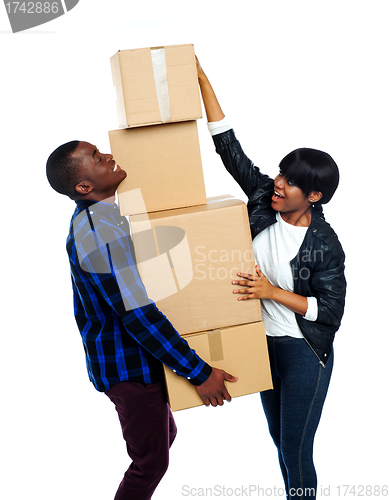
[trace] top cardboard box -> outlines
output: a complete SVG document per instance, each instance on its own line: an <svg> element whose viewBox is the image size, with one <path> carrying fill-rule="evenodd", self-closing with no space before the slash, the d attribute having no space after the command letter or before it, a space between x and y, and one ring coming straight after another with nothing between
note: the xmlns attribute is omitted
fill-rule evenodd
<svg viewBox="0 0 390 500"><path fill-rule="evenodd" d="M193 44L169 46L118 51L111 59L111 65L113 80L117 93L117 108L119 128L127 128L164 123L194 120L202 117L202 112L198 81L194 48Z"/></svg>

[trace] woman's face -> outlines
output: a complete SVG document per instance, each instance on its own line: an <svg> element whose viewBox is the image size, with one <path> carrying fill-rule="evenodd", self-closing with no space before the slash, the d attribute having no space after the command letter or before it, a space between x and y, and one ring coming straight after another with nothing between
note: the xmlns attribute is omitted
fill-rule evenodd
<svg viewBox="0 0 390 500"><path fill-rule="evenodd" d="M272 208L276 211L287 213L299 212L307 209L311 204L310 200L312 192L310 196L306 196L301 189L292 183L287 181L285 177L280 173L275 179L274 184L274 193L272 197Z"/></svg>

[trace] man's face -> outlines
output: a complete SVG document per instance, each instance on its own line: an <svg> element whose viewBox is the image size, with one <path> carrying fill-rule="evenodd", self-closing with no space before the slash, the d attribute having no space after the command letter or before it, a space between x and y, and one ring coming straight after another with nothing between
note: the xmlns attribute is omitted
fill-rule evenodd
<svg viewBox="0 0 390 500"><path fill-rule="evenodd" d="M126 177L126 172L117 165L111 154L101 154L95 146L87 142L81 142L71 156L81 164L78 185L85 186L89 185L93 189L89 192L93 193L92 197L97 200L101 201L114 195L118 186ZM82 194L89 194L87 193L82 193L76 186L76 190Z"/></svg>

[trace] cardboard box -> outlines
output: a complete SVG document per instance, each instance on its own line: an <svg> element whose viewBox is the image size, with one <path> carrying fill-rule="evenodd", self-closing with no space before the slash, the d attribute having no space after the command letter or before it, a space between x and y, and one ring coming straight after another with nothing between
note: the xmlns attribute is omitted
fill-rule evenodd
<svg viewBox="0 0 390 500"><path fill-rule="evenodd" d="M119 203L122 215L130 215L138 213L158 211L201 204L206 204L206 197L198 134L197 121L184 122L130 129L117 130L109 132L111 151L116 161L127 173L127 177L120 185L118 189ZM140 189L144 204L139 205L134 191Z"/></svg>
<svg viewBox="0 0 390 500"><path fill-rule="evenodd" d="M238 301L231 281L237 278L238 271L253 273L255 266L246 204L229 196L212 198L204 205L129 217L138 268L149 297L156 302L157 307L166 315L181 335L262 320L259 300Z"/></svg>
<svg viewBox="0 0 390 500"><path fill-rule="evenodd" d="M185 336L191 348L195 350L199 356L211 366L222 369L239 378L237 382L225 382L229 394L233 397L259 392L273 388L270 370L267 343L263 323L259 322L208 332ZM188 382L184 377L179 376L170 369L164 365L164 369L169 403L173 411L199 406L203 403L195 387Z"/></svg>
<svg viewBox="0 0 390 500"><path fill-rule="evenodd" d="M123 128L182 121L195 120L202 117L202 113L194 49L192 44L180 45L118 51L111 59L111 66L113 81L117 94L117 108L119 127Z"/></svg>

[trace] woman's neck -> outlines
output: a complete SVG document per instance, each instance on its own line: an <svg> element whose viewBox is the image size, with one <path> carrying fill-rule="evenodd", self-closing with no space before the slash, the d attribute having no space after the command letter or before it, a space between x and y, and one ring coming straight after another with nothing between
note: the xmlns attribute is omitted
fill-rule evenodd
<svg viewBox="0 0 390 500"><path fill-rule="evenodd" d="M309 227L311 222L312 207L310 205L308 208L301 211L285 212L281 212L280 214L282 218L285 222L294 226Z"/></svg>

